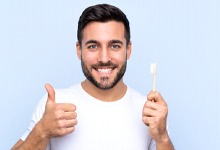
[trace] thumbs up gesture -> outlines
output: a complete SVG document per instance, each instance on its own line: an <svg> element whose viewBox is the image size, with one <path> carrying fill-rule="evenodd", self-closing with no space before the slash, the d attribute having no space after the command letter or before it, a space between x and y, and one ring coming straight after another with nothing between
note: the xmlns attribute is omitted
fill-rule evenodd
<svg viewBox="0 0 220 150"><path fill-rule="evenodd" d="M47 91L48 95L47 101L46 103L45 110L44 114L42 118L39 122L41 124L41 128L42 132L44 135L43 136L50 139L50 138L63 136L72 132L73 132L77 123L76 117L77 115L75 111L76 110L76 106L74 104L68 103L56 103L55 94L54 88L49 84L46 84L45 87Z"/></svg>

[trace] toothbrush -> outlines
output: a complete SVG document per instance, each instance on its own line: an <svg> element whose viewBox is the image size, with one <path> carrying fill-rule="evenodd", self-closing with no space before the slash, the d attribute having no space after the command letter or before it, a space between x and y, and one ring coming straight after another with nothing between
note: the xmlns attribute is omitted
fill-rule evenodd
<svg viewBox="0 0 220 150"><path fill-rule="evenodd" d="M152 89L154 93L156 90L156 63L151 63L150 72L152 75L153 73L153 89ZM155 102L155 100L152 100L152 102Z"/></svg>

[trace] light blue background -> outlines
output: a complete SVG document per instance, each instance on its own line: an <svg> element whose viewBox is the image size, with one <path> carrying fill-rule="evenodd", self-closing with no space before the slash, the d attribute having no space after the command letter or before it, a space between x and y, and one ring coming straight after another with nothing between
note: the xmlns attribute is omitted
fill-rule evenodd
<svg viewBox="0 0 220 150"><path fill-rule="evenodd" d="M77 58L75 49L77 22L82 11L88 6L93 4L106 2L117 6L125 12L130 20L133 46L133 51L132 56L128 63L128 68L125 77L125 82L130 86L137 89L145 95L152 89L152 76L149 71L151 62L157 62L157 88L166 100L169 106L169 121L170 135L174 145L177 150L215 150L219 149L220 132L220 70L218 65L220 64L220 0L139 0L131 1L123 0L119 1L115 0L102 1L96 0L85 1L63 0L40 0L36 1L28 0L0 0L0 103L0 150L8 150L21 136L25 131L36 105L45 92L44 85L47 82L51 83L55 88L64 88L81 81L84 79L81 69L80 62Z"/></svg>

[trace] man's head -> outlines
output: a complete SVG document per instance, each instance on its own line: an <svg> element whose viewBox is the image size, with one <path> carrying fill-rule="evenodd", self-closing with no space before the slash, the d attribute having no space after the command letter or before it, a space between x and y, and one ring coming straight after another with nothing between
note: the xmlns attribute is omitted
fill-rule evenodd
<svg viewBox="0 0 220 150"><path fill-rule="evenodd" d="M78 22L77 38L80 45L81 45L82 39L83 37L82 33L85 26L91 22L105 22L113 20L116 21L121 22L124 24L125 30L125 36L127 44L130 42L130 30L129 21L124 13L118 8L114 6L107 4L100 4L92 6L91 6L85 9L81 15Z"/></svg>
<svg viewBox="0 0 220 150"><path fill-rule="evenodd" d="M77 53L80 60L81 58L81 63L83 72L87 79L89 81L98 88L106 90L114 87L118 83L122 83L122 78L126 70L127 59L130 57L131 50L130 33L129 22L125 15L122 11L115 7L110 5L105 4L99 5L89 7L83 12L79 20L78 29L78 41L76 45L77 47Z"/></svg>

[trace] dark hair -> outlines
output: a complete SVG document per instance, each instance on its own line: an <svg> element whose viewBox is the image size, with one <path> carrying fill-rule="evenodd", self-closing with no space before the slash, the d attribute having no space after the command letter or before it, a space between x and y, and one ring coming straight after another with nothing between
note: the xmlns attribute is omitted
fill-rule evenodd
<svg viewBox="0 0 220 150"><path fill-rule="evenodd" d="M123 23L125 28L125 36L127 44L130 42L130 29L129 22L125 14L118 8L114 6L107 4L100 4L92 6L91 6L85 9L82 13L79 19L78 23L77 38L80 45L81 47L82 38L82 34L83 30L87 24L94 21L99 22L107 22L113 20Z"/></svg>

